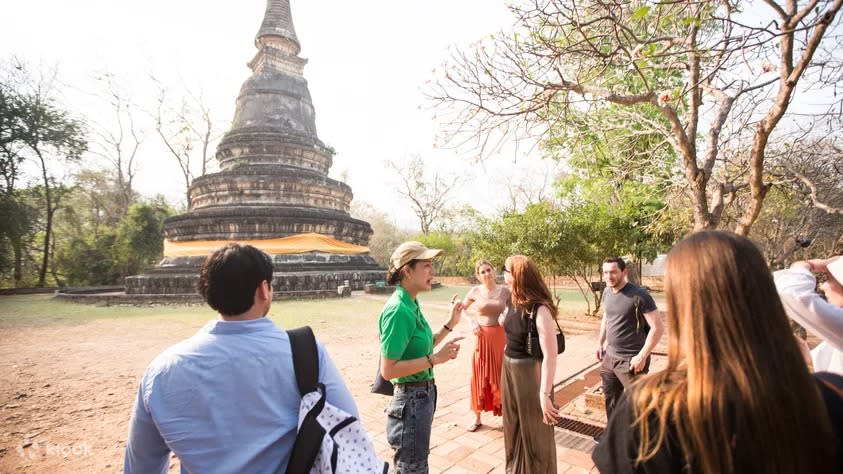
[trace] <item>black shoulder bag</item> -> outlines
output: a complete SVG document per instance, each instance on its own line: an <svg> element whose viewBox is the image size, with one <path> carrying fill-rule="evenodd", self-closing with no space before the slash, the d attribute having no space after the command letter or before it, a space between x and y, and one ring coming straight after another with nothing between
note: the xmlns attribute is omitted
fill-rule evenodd
<svg viewBox="0 0 843 474"><path fill-rule="evenodd" d="M527 321L528 332L527 330L526 350L533 358L539 360L543 359L543 355L540 344L535 319L537 313L538 305L533 305L532 310L528 312ZM559 325L558 320L554 319L558 332L556 335L557 343L557 354L562 354L565 349L565 338L560 326Z"/></svg>
<svg viewBox="0 0 843 474"><path fill-rule="evenodd" d="M384 379L381 372L380 363L380 356L379 360L377 372L373 382L370 387L370 392L373 393L390 396L393 396L394 392L394 387L392 383L388 380Z"/></svg>

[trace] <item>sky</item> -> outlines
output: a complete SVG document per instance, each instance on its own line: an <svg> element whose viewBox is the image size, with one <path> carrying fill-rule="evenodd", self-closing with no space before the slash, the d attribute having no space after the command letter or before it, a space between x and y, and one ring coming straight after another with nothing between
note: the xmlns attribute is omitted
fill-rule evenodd
<svg viewBox="0 0 843 474"><path fill-rule="evenodd" d="M397 195L398 177L384 162L406 160L417 154L440 173L460 175L463 180L453 204L470 204L485 213L493 214L508 202L507 184L540 179L555 166L540 159L536 150L507 150L478 166L469 150L444 150L433 147L439 127L422 89L447 57L449 47L462 47L514 24L503 0L430 0L422 2L323 0L291 0L293 20L302 49L300 56L309 61L304 70L316 111L316 122L319 138L337 151L330 175L335 178L345 175L356 197L387 213L401 227L418 228L408 202ZM5 2L2 10L7 20L0 30L0 61L15 55L34 67L57 67L68 107L93 116L108 116L91 94L98 86L94 78L105 73L113 74L121 88L129 93L139 109L154 110L152 74L171 90L201 91L214 116L227 131L232 118L237 92L251 73L246 64L255 54L254 37L261 23L266 5L264 0L220 1L178 0L117 1L111 0L45 0ZM161 193L175 204L184 196L179 169L150 127L142 144L136 188L147 197Z"/></svg>

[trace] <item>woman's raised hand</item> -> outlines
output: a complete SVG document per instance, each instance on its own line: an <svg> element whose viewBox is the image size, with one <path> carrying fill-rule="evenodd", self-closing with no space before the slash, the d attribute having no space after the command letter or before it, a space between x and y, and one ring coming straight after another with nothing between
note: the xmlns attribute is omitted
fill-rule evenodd
<svg viewBox="0 0 843 474"><path fill-rule="evenodd" d="M462 301L459 300L459 294L454 294L450 301L451 309L450 318L448 324L449 328L453 328L459 323L464 307Z"/></svg>
<svg viewBox="0 0 843 474"><path fill-rule="evenodd" d="M456 358L459 352L460 346L458 342L464 338L461 336L455 337L449 341L438 351L433 356L436 364L440 364Z"/></svg>

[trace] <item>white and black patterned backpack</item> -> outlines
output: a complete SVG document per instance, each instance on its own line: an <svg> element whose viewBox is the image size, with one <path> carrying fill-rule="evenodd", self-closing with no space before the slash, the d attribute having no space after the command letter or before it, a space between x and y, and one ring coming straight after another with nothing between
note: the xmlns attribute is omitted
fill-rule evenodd
<svg viewBox="0 0 843 474"><path fill-rule="evenodd" d="M298 388L302 396L299 412L299 422L297 436L287 470L287 474L321 473L371 473L384 474L388 472L388 464L379 459L367 434L358 419L343 410L326 402L326 387L318 381L318 355L316 342L310 326L305 326L287 331L290 341Z"/></svg>

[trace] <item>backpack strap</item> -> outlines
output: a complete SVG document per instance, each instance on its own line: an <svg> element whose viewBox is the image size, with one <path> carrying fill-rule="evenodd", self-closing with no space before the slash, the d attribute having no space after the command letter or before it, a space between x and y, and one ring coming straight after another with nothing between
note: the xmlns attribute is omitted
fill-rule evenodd
<svg viewBox="0 0 843 474"><path fill-rule="evenodd" d="M641 309L641 297L637 292L633 297L633 301L634 311L636 319L636 333L640 332L643 328L647 328L647 332L649 332L649 326L643 311Z"/></svg>
<svg viewBox="0 0 843 474"><path fill-rule="evenodd" d="M534 304L531 306L532 310L528 314L528 322L532 324L528 324L528 333L532 334L534 332L538 337L538 332L536 320L538 310L541 304ZM558 330L557 334L563 333L560 325L558 319L552 318Z"/></svg>
<svg viewBox="0 0 843 474"><path fill-rule="evenodd" d="M326 432L316 419L325 405L326 399L325 388L318 383L318 355L316 342L312 330L309 326L305 326L287 331L290 341L293 363L298 387L302 397L309 393L321 388L321 397L311 410L306 414L298 430L296 438L286 472L288 474L304 474L309 472L313 465L321 447L322 440Z"/></svg>
<svg viewBox="0 0 843 474"><path fill-rule="evenodd" d="M316 390L318 379L318 355L316 342L312 329L308 326L304 326L287 331L290 341L293 362L298 388L302 396Z"/></svg>

